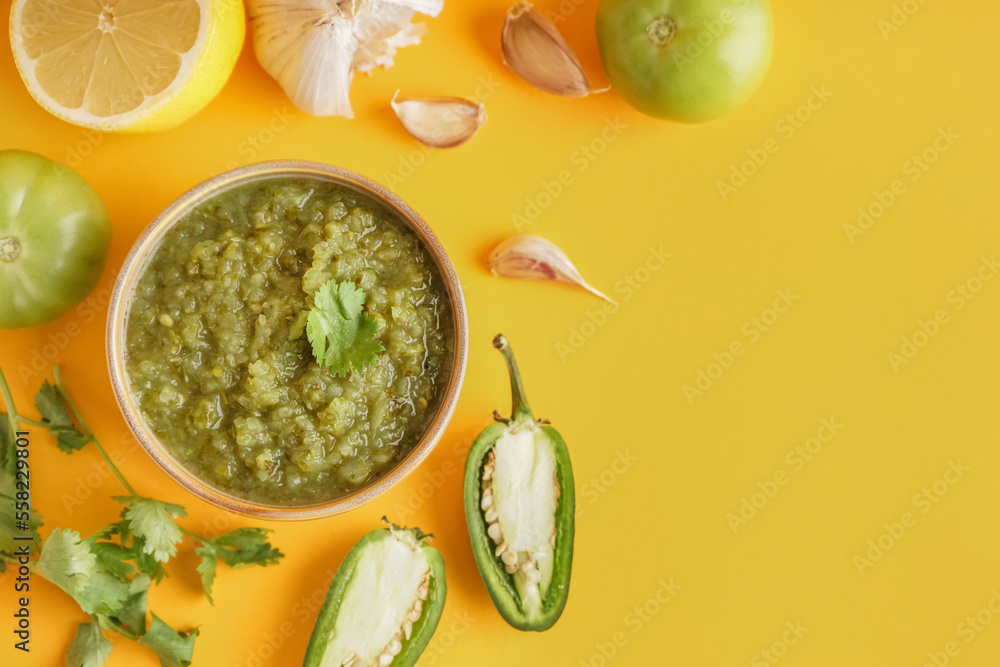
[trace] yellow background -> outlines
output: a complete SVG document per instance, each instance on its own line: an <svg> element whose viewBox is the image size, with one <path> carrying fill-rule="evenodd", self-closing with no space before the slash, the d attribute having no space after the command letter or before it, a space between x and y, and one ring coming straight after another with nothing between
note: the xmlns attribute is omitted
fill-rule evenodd
<svg viewBox="0 0 1000 667"><path fill-rule="evenodd" d="M471 351L464 391L446 436L425 465L390 493L351 514L307 523L269 524L286 560L271 569L219 570L213 608L201 594L188 543L149 605L176 628L200 627L194 663L203 667L299 665L325 585L346 552L384 514L431 532L448 563L447 609L423 665L763 665L773 644L781 665L923 665L954 640L953 666L995 665L1000 657L1000 617L972 632L961 626L1000 590L997 384L1000 280L989 281L960 309L954 291L1000 250L997 222L997 2L906 1L916 11L896 32L879 31L901 0L775 1L775 61L761 89L742 109L712 124L685 126L642 117L611 92L581 100L551 97L522 83L501 64L499 38L506 2L449 2L421 45L400 51L395 68L356 78L352 92L355 120L310 118L296 111L255 61L249 41L226 89L202 113L172 132L144 137L99 136L49 117L26 93L8 52L0 53L1 146L28 149L76 166L106 200L115 225L111 256L96 296L104 299L131 243L160 210L189 187L238 163L298 157L338 164L392 185L436 230L460 272L469 306ZM521 634L503 624L479 581L463 521L460 468L470 440L509 399L504 366L489 340L502 330L518 352L533 408L553 421L571 448L580 504L571 597L561 621L545 634ZM53 353L85 415L139 491L189 508L188 526L204 532L255 523L208 507L173 484L130 440L113 398L104 362L102 306L96 316L75 312L46 327L0 334L0 361L24 413L43 376L30 370L31 355ZM90 532L115 517L118 482L95 471L99 456L91 448L68 458L36 431L32 453L35 501L48 531L59 525ZM528 199L546 205L528 229L559 243L593 284L622 301L600 326L584 325L603 303L572 286L497 280L484 267L489 249L516 230L511 215L525 213ZM425 151L402 130L387 104L397 87L407 94L482 95L490 120L473 142L453 150ZM0 664L59 665L81 614L65 595L36 577L31 659L15 654L5 611ZM567 7L560 25L597 83L603 82L592 26L595 1ZM844 228L899 178L906 191L852 244ZM894 369L888 358L943 308L948 319L911 360ZM703 395L687 400L682 386L694 383L736 341L745 349ZM815 435L825 417L843 426L800 471L786 455ZM959 136L914 183L905 164L949 128ZM724 200L717 186L767 143L768 161ZM110 665L155 665L146 650L116 639ZM933 505L914 497L943 477L952 462L968 468ZM861 574L857 562L881 536L892 547ZM798 298L775 322L767 311L781 289ZM763 505L745 525L730 526L744 499ZM564 169L573 179L551 202L542 195ZM641 270L654 247L673 255L655 272ZM915 518L899 539L882 536L906 511ZM753 494L777 475L786 481L766 503ZM795 644L782 649L787 623L808 628ZM615 120L625 128L602 148L601 132ZM790 134L782 119L795 111L809 118ZM805 112L813 87L833 95ZM0 581L4 610L11 609L12 581ZM774 322L752 342L755 316ZM627 276L646 281L629 295L622 286ZM581 162L580 148L592 144L601 154ZM73 322L81 332L66 342L59 337ZM667 594L660 581L682 587L667 603Z"/></svg>

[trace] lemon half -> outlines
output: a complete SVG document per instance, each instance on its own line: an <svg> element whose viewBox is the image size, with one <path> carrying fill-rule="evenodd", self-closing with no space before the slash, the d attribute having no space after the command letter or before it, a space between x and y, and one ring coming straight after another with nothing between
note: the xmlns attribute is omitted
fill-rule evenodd
<svg viewBox="0 0 1000 667"><path fill-rule="evenodd" d="M221 90L235 65L245 37L245 18L242 0L14 0L11 13L10 38L15 61L23 81L36 101L52 114L71 123L104 131L137 133L156 132L174 127L199 111Z"/></svg>

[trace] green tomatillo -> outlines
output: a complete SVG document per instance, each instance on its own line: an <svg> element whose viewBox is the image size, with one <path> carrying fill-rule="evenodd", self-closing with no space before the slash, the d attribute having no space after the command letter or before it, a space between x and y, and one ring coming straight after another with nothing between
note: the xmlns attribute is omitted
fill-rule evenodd
<svg viewBox="0 0 1000 667"><path fill-rule="evenodd" d="M768 0L602 0L597 12L596 23L598 43L605 70L614 89L636 109L651 116L685 122L703 122L718 118L746 101L760 85L770 64L773 44L773 22Z"/></svg>
<svg viewBox="0 0 1000 667"><path fill-rule="evenodd" d="M70 168L37 154L19 150L2 150L0 154L0 328L7 329L46 324L59 317L85 298L96 285L102 272L110 244L111 226L106 208L97 194L86 180Z"/></svg>
<svg viewBox="0 0 1000 667"><path fill-rule="evenodd" d="M513 627L526 631L545 631L558 620L567 602L573 553L575 493L572 468L567 448L559 433L543 420L536 420L527 402L518 367L507 339L499 334L492 343L504 356L510 376L513 408L510 419L494 415L498 422L486 428L473 443L467 458L464 481L465 512L476 563L484 583L499 613Z"/></svg>

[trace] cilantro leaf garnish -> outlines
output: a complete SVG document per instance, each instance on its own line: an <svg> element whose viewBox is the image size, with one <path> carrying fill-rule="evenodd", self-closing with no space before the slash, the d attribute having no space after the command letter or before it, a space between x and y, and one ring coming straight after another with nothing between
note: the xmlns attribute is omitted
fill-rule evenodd
<svg viewBox="0 0 1000 667"><path fill-rule="evenodd" d="M0 554L15 554L18 548L28 546L30 553L36 553L42 541L37 529L42 525L41 516L32 509L28 519L28 532L26 533L23 526L18 525L17 518L20 513L16 510L17 502L13 496L13 478L6 480L6 473L0 471ZM15 540L14 537L23 537L29 534L33 539L29 542ZM7 486L11 487L8 495L3 489ZM0 566L5 562L0 559ZM0 567L1 572L4 567Z"/></svg>
<svg viewBox="0 0 1000 667"><path fill-rule="evenodd" d="M71 419L57 387L52 385L46 379L35 397L35 403L50 433L56 437L59 449L66 453L71 453L80 449L91 440L86 435L76 428Z"/></svg>
<svg viewBox="0 0 1000 667"><path fill-rule="evenodd" d="M91 550L89 541L81 540L79 534L75 531L56 528L44 542L37 564L37 571L72 597L85 613L107 613L118 608L128 595L128 584L98 568L98 558Z"/></svg>
<svg viewBox="0 0 1000 667"><path fill-rule="evenodd" d="M149 628L139 641L150 648L158 657L162 667L187 667L191 664L195 638L198 633L197 627L189 633L177 632L171 628L154 613L151 617L151 623Z"/></svg>
<svg viewBox="0 0 1000 667"><path fill-rule="evenodd" d="M130 484L85 422L63 385L58 365L54 367L55 385L45 382L34 399L42 421L25 418L17 413L2 371L0 377L0 413L0 572L28 544L35 572L66 592L92 620L79 626L68 651L66 664L75 667L104 667L112 648L102 631L114 632L153 650L163 667L187 667L191 662L197 630L178 633L146 608L150 585L169 576L163 565L176 555L178 546L186 536L196 544L195 552L203 558L198 570L209 598L219 560L230 567L274 565L284 556L267 541L268 530L242 527L215 538L205 538L179 525L175 520L186 515L184 507L142 496ZM114 497L123 507L118 521L105 526L84 540L75 530L55 528L43 543L37 531L42 518L15 500L15 473L23 467L16 453L15 434L23 424L47 430L61 450L70 454L92 443L128 494ZM34 541L13 540L30 534Z"/></svg>
<svg viewBox="0 0 1000 667"><path fill-rule="evenodd" d="M95 619L91 622L79 625L75 636L67 652L66 659L66 664L82 667L104 667L113 648L111 642L105 639L101 631L101 627Z"/></svg>
<svg viewBox="0 0 1000 667"><path fill-rule="evenodd" d="M82 541L78 532L56 528L45 541L37 562L37 568L39 573L67 593L74 596L88 586L96 566L96 557L90 550L87 544Z"/></svg>
<svg viewBox="0 0 1000 667"><path fill-rule="evenodd" d="M132 557L131 551L111 542L95 541L88 540L89 548L97 559L97 567L118 579L126 579L137 570L135 566L128 562Z"/></svg>
<svg viewBox="0 0 1000 667"><path fill-rule="evenodd" d="M92 614L109 614L120 608L129 595L129 584L122 580L102 571L95 570L83 588L72 596L83 611Z"/></svg>
<svg viewBox="0 0 1000 667"><path fill-rule="evenodd" d="M206 597L213 606L215 604L211 594L212 589L216 575L218 559L213 548L208 546L203 547L199 547L194 550L195 554L201 556L201 560L196 568L200 575L203 587Z"/></svg>
<svg viewBox="0 0 1000 667"><path fill-rule="evenodd" d="M280 550L273 548L267 540L267 536L270 530L253 527L246 527L236 529L210 541L220 559L233 569L253 565L265 566L277 563L283 556Z"/></svg>
<svg viewBox="0 0 1000 667"><path fill-rule="evenodd" d="M20 417L15 413L13 418L8 413L0 412L0 478L0 572L4 572L9 559L22 548L27 546L31 554L37 553L42 540L37 530L42 524L41 517L33 507L26 512L23 502L16 501L17 489L16 478L18 468L15 435ZM33 539L28 543L14 539L26 537L26 533ZM0 373L0 380L4 379Z"/></svg>
<svg viewBox="0 0 1000 667"><path fill-rule="evenodd" d="M137 638L146 632L146 614L148 593L151 582L150 577L144 574L139 574L130 583L128 596L122 603L119 609L102 618L102 626L106 623L119 632L123 629L129 632Z"/></svg>
<svg viewBox="0 0 1000 667"><path fill-rule="evenodd" d="M108 540L119 533L118 524L108 524L84 540L91 552L95 555L97 568L119 579L125 580L136 571L136 567L127 561L134 559L132 550L124 546L124 539L120 545Z"/></svg>
<svg viewBox="0 0 1000 667"><path fill-rule="evenodd" d="M278 563L283 556L280 550L273 548L266 537L270 530L252 527L237 528L214 539L202 539L202 546L195 549L195 553L203 558L196 569L200 574L206 597L214 604L211 593L215 577L218 560L222 560L229 568L236 568L256 565L265 566Z"/></svg>
<svg viewBox="0 0 1000 667"><path fill-rule="evenodd" d="M143 541L142 552L151 555L159 562L166 562L176 554L176 546L183 538L182 531L173 519L186 516L186 511L180 506L148 498L129 496L118 496L113 498L126 507L121 515L128 523L128 527L132 534Z"/></svg>
<svg viewBox="0 0 1000 667"><path fill-rule="evenodd" d="M152 554L144 552L144 540L136 536L133 536L132 548L133 554L133 559L137 567L140 572L149 576L158 584L168 575L166 570L161 562L157 560Z"/></svg>
<svg viewBox="0 0 1000 667"><path fill-rule="evenodd" d="M0 413L0 460L2 460L3 470L9 475L12 480L15 475L15 466L16 458L14 452L14 443L11 439L11 425L7 413Z"/></svg>
<svg viewBox="0 0 1000 667"><path fill-rule="evenodd" d="M362 311L368 295L351 281L338 282L332 278L315 293L313 307L309 313L307 321L307 335L312 345L314 355L320 365L329 367L336 376L346 376L351 369L359 371L367 365L376 363L378 355L385 349L381 342L374 339L379 330L378 322Z"/></svg>

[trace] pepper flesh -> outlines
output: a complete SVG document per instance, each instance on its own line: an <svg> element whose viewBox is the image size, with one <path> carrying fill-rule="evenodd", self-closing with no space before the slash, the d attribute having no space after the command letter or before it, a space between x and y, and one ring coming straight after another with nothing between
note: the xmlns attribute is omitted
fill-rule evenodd
<svg viewBox="0 0 1000 667"><path fill-rule="evenodd" d="M414 665L434 633L443 609L446 592L443 560L438 550L424 542L425 535L417 529L403 529L390 524L390 528L374 530L366 535L352 548L337 571L317 620L306 651L303 667L366 667L370 665L390 665L394 667L409 667Z"/></svg>
<svg viewBox="0 0 1000 667"><path fill-rule="evenodd" d="M574 486L571 462L565 443L555 429L534 418L526 399L518 367L506 338L499 334L492 343L504 356L511 378L512 414L509 420L494 414L498 422L485 429L471 446L466 464L464 487L465 511L476 562L484 583L499 613L512 626L521 630L543 631L551 627L561 615L568 597L574 538Z"/></svg>

